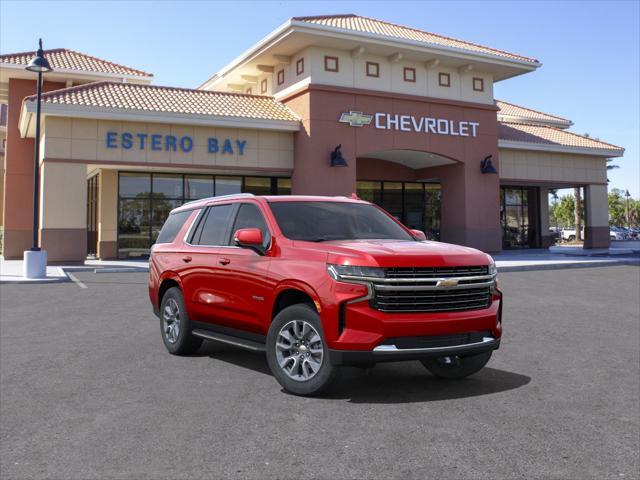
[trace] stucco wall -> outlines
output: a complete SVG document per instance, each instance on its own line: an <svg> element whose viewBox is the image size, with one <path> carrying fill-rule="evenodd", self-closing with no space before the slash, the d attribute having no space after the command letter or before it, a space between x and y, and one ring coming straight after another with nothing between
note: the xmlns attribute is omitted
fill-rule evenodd
<svg viewBox="0 0 640 480"><path fill-rule="evenodd" d="M540 181L585 184L589 183L598 184L606 184L607 180L606 173L606 159L589 155L582 155L521 150L500 149L500 166L499 175L501 179L512 180L520 180L530 182Z"/></svg>
<svg viewBox="0 0 640 480"><path fill-rule="evenodd" d="M319 47L309 47L292 56L290 65L277 65L273 74L274 94L306 79L314 84L364 89L383 92L389 92L488 104L493 104L493 79L490 74L474 71L462 71L441 65L428 67L425 63L402 59L395 62L384 56L365 54L354 57L349 50L334 49ZM339 67L337 72L325 70L325 56L337 57ZM379 64L379 77L372 77L367 75L367 61ZM440 72L450 74L450 87L440 86L438 80ZM415 69L415 82L404 81L404 67ZM473 90L473 77L484 79L484 88L482 92ZM300 58L304 58L304 72L299 76L296 72L296 63ZM285 82L281 85L277 85L277 71L283 69L285 73ZM257 93L255 87L252 93Z"/></svg>
<svg viewBox="0 0 640 480"><path fill-rule="evenodd" d="M126 122L105 121L56 117L48 117L45 123L43 157L50 159L67 159L91 162L113 162L125 165L130 164L170 165L212 167L231 167L265 169L293 169L293 133L229 128L212 128ZM130 149L120 148L108 148L106 141L107 132L116 132L119 138L123 132L148 134L171 135L178 137L187 136L193 137L193 147L191 152L158 150L152 150L148 140L142 150L137 143ZM209 153L207 143L212 137L222 141L228 137L233 143L237 139L246 140L242 156L235 147L233 154Z"/></svg>

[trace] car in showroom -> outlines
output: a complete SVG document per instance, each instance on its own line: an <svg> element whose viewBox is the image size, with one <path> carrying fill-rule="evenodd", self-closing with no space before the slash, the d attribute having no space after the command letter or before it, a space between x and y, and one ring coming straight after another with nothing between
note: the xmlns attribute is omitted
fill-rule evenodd
<svg viewBox="0 0 640 480"><path fill-rule="evenodd" d="M372 366L379 362L418 360L435 376L448 379L464 378L482 369L499 346L502 333L502 294L497 283L495 263L489 255L471 248L426 240L423 232L408 229L378 206L352 197L259 196L240 194L193 201L171 211L150 254L149 294L153 309L159 318L162 339L168 352L178 355L194 354L205 338L265 354L275 379L288 391L300 395L315 395L329 386L343 365Z"/></svg>

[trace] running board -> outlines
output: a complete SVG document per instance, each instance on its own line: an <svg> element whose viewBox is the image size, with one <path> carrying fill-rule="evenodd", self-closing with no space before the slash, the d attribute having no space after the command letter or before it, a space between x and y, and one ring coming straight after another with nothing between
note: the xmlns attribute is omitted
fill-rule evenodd
<svg viewBox="0 0 640 480"><path fill-rule="evenodd" d="M264 344L250 340L207 330L203 329L195 329L191 331L193 335L198 337L223 343L231 345L248 350L256 352L265 352L266 350Z"/></svg>

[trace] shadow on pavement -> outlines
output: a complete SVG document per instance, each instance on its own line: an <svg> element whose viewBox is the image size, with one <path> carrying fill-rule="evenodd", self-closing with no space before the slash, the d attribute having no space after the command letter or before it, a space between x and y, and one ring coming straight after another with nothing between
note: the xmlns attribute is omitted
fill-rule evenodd
<svg viewBox="0 0 640 480"><path fill-rule="evenodd" d="M520 388L530 383L531 377L513 372L487 367L471 377L460 380L444 380L434 377L418 362L382 363L371 369L348 367L342 368L341 374L329 391L320 396L325 399L348 400L353 403L389 404L439 401L493 394ZM199 351L195 356L206 356L263 374L272 376L264 355L247 352L212 342L205 342Z"/></svg>

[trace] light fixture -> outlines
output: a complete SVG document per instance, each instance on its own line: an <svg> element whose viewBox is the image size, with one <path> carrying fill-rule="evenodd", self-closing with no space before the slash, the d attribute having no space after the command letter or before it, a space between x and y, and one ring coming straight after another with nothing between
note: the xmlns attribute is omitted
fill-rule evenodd
<svg viewBox="0 0 640 480"><path fill-rule="evenodd" d="M494 166L493 165L491 160L493 155L489 155L483 159L480 164L481 172L483 174L496 174L498 173Z"/></svg>
<svg viewBox="0 0 640 480"><path fill-rule="evenodd" d="M341 144L339 144L331 153L330 159L330 163L331 167L349 167L346 161L343 157L341 151Z"/></svg>
<svg viewBox="0 0 640 480"><path fill-rule="evenodd" d="M39 73L45 73L49 72L53 70L48 61L45 57L42 47L42 41L43 40L39 39L39 47L35 56L31 60L27 66L26 70Z"/></svg>

